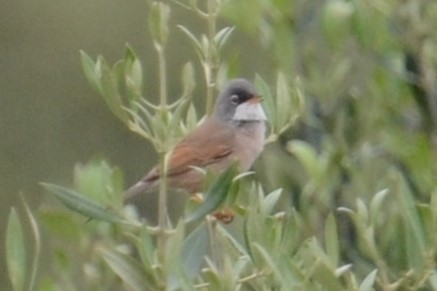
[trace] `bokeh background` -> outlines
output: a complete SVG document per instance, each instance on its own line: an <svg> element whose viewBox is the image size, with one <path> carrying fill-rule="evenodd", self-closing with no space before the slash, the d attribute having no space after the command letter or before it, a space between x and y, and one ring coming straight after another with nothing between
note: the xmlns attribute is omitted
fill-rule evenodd
<svg viewBox="0 0 437 291"><path fill-rule="evenodd" d="M292 83L299 77L306 101L306 110L292 131L286 131L276 144L271 144L256 167L267 188L285 187L290 203L304 210L299 194L304 189L318 212L325 212L340 205L351 205L357 196L369 200L374 193L390 184L386 175L392 168L401 172L418 201L427 202L435 189L437 113L437 33L435 29L437 6L436 1L392 0L348 1L344 0L316 1L286 0L278 1L230 1L220 20L220 25L235 25L237 29L223 52L223 60L230 62L234 74L252 79L259 73L274 89L277 71L282 70ZM148 143L131 132L109 112L103 101L87 82L81 68L79 51L83 50L92 56L103 55L111 64L121 58L127 42L134 49L142 63L144 71L145 95L152 101L157 100L157 63L147 24L148 6L145 0L120 1L0 0L0 199L0 238L3 234L10 207L16 205L21 212L20 192L35 210L49 199L38 183L42 181L71 186L73 167L99 155L124 171L126 185L131 184L157 161L156 154ZM205 24L190 12L172 3L170 39L167 52L168 60L169 97L175 100L181 91L180 72L186 62L193 61L198 81L194 96L199 112L203 114L205 90L202 73L191 44L176 25L183 24L196 34L205 32ZM321 178L308 187L307 180L313 175L292 156L291 139L305 140L320 156ZM4 240L0 239L0 289L7 290L9 283L5 276ZM394 211L395 206L389 206L387 212Z"/></svg>

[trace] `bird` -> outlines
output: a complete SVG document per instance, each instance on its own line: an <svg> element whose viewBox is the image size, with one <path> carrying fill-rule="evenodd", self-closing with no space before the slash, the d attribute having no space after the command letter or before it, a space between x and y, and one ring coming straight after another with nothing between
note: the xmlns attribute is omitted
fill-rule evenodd
<svg viewBox="0 0 437 291"><path fill-rule="evenodd" d="M240 172L244 172L248 170L261 153L264 147L266 130L267 117L261 105L262 98L257 93L252 83L245 79L239 78L228 81L219 93L211 115L206 118L200 125L182 139L173 149L168 160L166 175L167 184L170 188L183 190L194 195L203 191L205 174L199 169L220 173L225 170L236 161ZM155 166L139 181L124 192L125 201L137 194L151 192L157 189L162 176L162 172L159 166Z"/></svg>

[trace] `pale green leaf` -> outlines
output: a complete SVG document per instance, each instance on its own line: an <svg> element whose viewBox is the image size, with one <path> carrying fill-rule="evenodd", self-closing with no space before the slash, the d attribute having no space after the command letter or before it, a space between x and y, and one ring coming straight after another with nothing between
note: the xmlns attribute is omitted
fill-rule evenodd
<svg viewBox="0 0 437 291"><path fill-rule="evenodd" d="M31 211L28 205L22 196L22 199L31 228L33 236L33 242L34 250L33 259L31 267L31 270L29 278L28 290L34 290L35 286L39 264L40 257L41 253L41 237L37 221L35 217Z"/></svg>
<svg viewBox="0 0 437 291"><path fill-rule="evenodd" d="M370 291L374 290L373 288L378 270L376 269L374 270L368 274L359 287L358 291Z"/></svg>
<svg viewBox="0 0 437 291"><path fill-rule="evenodd" d="M153 2L150 8L149 19L149 25L150 31L155 42L162 46L166 44L168 39L169 33L169 28L168 24L170 15L170 6L162 2Z"/></svg>
<svg viewBox="0 0 437 291"><path fill-rule="evenodd" d="M187 223L201 218L210 213L214 210L223 202L224 202L229 193L229 189L231 188L233 178L237 173L237 166L234 162L227 170L222 173L208 189L206 193L206 197L204 202L191 213L187 216L185 220Z"/></svg>
<svg viewBox="0 0 437 291"><path fill-rule="evenodd" d="M77 212L87 217L94 219L106 221L112 223L124 223L127 222L117 215L108 210L91 200L87 198L83 195L73 190L56 185L47 183L41 183L41 185L58 198L64 205L72 210Z"/></svg>
<svg viewBox="0 0 437 291"><path fill-rule="evenodd" d="M325 243L326 253L330 261L332 267L337 267L339 260L339 240L336 222L334 217L332 213L330 213L327 218L325 225Z"/></svg>
<svg viewBox="0 0 437 291"><path fill-rule="evenodd" d="M6 250L6 261L9 277L15 290L24 290L26 282L27 268L26 251L26 247L24 241L24 235L21 222L15 209L16 208L12 208L10 212L6 232L6 240L5 244Z"/></svg>
<svg viewBox="0 0 437 291"><path fill-rule="evenodd" d="M261 209L260 209L262 214L265 215L270 215L273 209L281 196L283 188L280 188L276 190L275 190L270 193L261 201L261 206L260 204Z"/></svg>
<svg viewBox="0 0 437 291"><path fill-rule="evenodd" d="M369 212L370 210L370 216L372 220L372 223L375 224L376 222L377 217L378 217L381 210L381 207L384 200L388 193L388 189L383 189L375 194L370 203Z"/></svg>
<svg viewBox="0 0 437 291"><path fill-rule="evenodd" d="M295 155L306 171L311 178L316 180L320 178L322 174L322 168L319 162L317 153L313 147L307 143L302 141L296 140L291 140L287 145L287 150L291 153Z"/></svg>
<svg viewBox="0 0 437 291"><path fill-rule="evenodd" d="M283 73L278 73L277 79L276 90L276 102L275 107L276 105L275 128L279 129L283 128L289 120L289 116L292 115L291 108L292 101L288 86L289 86L285 76Z"/></svg>
<svg viewBox="0 0 437 291"><path fill-rule="evenodd" d="M106 62L102 62L102 75L101 80L102 94L107 105L111 112L117 116L122 122L126 123L128 120L128 116L126 112L123 108L124 104L123 103L119 92L117 76L108 66Z"/></svg>
<svg viewBox="0 0 437 291"><path fill-rule="evenodd" d="M102 94L102 89L100 83L100 76L96 71L96 65L93 61L85 52L81 50L80 52L82 68L84 72L86 78L95 91L101 94Z"/></svg>
<svg viewBox="0 0 437 291"><path fill-rule="evenodd" d="M116 274L121 278L123 283L128 286L132 290L136 291L153 290L156 288L153 284L153 282L146 280L147 276L139 264L130 257L113 250L106 249L102 249L101 252L105 261Z"/></svg>

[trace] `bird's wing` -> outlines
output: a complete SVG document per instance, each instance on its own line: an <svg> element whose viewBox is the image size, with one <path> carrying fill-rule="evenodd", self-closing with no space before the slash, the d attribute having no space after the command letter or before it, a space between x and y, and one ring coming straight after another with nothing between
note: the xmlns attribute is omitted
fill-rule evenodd
<svg viewBox="0 0 437 291"><path fill-rule="evenodd" d="M222 123L214 119L211 118L207 120L198 128L176 145L171 154L168 164L167 175L170 176L177 175L193 169L193 167L197 167L202 168L206 166L217 162L232 154L233 149L232 145L235 139L234 132L230 129L228 125ZM158 179L160 175L159 167L154 167L143 180L152 181Z"/></svg>

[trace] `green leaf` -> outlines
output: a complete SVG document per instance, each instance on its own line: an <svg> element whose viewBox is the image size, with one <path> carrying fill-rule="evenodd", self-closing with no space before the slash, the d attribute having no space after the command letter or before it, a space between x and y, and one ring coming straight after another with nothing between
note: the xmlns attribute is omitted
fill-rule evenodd
<svg viewBox="0 0 437 291"><path fill-rule="evenodd" d="M86 78L95 91L101 94L102 94L102 89L100 83L100 76L96 71L96 65L93 61L85 52L81 50L80 52L82 68L84 72Z"/></svg>
<svg viewBox="0 0 437 291"><path fill-rule="evenodd" d="M196 128L198 123L198 119L197 115L196 110L192 103L190 103L187 114L186 121L186 126L188 131L190 131L195 128Z"/></svg>
<svg viewBox="0 0 437 291"><path fill-rule="evenodd" d="M217 230L224 238L224 247L226 251L226 253L231 254L235 254L235 258L249 257L248 250L230 233L220 224L217 225Z"/></svg>
<svg viewBox="0 0 437 291"><path fill-rule="evenodd" d="M12 208L9 215L8 223L6 233L6 262L8 270L9 277L12 283L14 290L24 290L25 285L26 281L26 249L24 241L24 236L23 232L22 225L15 209L16 208Z"/></svg>
<svg viewBox="0 0 437 291"><path fill-rule="evenodd" d="M332 265L330 266L334 267L337 267L339 259L339 241L336 223L334 217L332 213L330 213L327 218L325 225L325 246L327 255Z"/></svg>
<svg viewBox="0 0 437 291"><path fill-rule="evenodd" d="M81 193L86 193L87 197L88 197L100 204L109 205L120 210L122 206L123 179L121 171L117 168L112 168L108 163L100 159L96 158L89 161L86 165L77 164L74 169L74 180L75 188Z"/></svg>
<svg viewBox="0 0 437 291"><path fill-rule="evenodd" d="M199 272L206 253L208 248L209 243L208 236L208 232L205 223L203 223L197 228L189 234L183 243L181 255L182 263L184 267L185 271L190 278L194 278Z"/></svg>
<svg viewBox="0 0 437 291"><path fill-rule="evenodd" d="M29 280L28 289L30 290L34 290L39 265L39 261L41 253L41 238L38 225L36 220L29 207L22 195L22 199L26 212L27 216L29 220L34 240L33 242L34 248L34 253L33 258Z"/></svg>
<svg viewBox="0 0 437 291"><path fill-rule="evenodd" d="M122 254L118 252L106 249L102 249L101 251L104 259L109 266L122 280L129 288L135 291L156 290L156 286L154 286L150 281L146 280L147 276L143 271L140 265L130 257Z"/></svg>
<svg viewBox="0 0 437 291"><path fill-rule="evenodd" d="M146 226L142 226L144 227L141 227L140 232L139 239L137 239L137 248L141 257L143 265L148 272L152 272L153 265L157 264L156 263L156 249L153 243L152 237L150 236L149 231Z"/></svg>
<svg viewBox="0 0 437 291"><path fill-rule="evenodd" d="M331 290L333 291L344 290L344 289L340 281L336 276L332 269L322 261L315 261L315 264L312 269L311 276L320 283L320 285L324 287L324 290Z"/></svg>
<svg viewBox="0 0 437 291"><path fill-rule="evenodd" d="M430 284L433 289L433 290L437 290L437 272L434 270L432 270L428 280Z"/></svg>
<svg viewBox="0 0 437 291"><path fill-rule="evenodd" d="M368 274L359 287L359 290L357 291L370 291L375 290L372 288L375 282L376 277L378 270L376 269L374 270Z"/></svg>
<svg viewBox="0 0 437 291"><path fill-rule="evenodd" d="M276 190L275 190L270 193L261 201L260 210L262 214L266 216L270 214L272 214L271 213L277 202L281 196L283 188L280 188Z"/></svg>
<svg viewBox="0 0 437 291"><path fill-rule="evenodd" d="M178 27L192 42L195 48L197 53L199 56L201 60L203 60L204 56L202 45L198 39L194 36L191 31L182 25L178 25Z"/></svg>
<svg viewBox="0 0 437 291"><path fill-rule="evenodd" d="M215 34L214 40L217 45L217 46L219 49L223 47L226 43L229 38L232 34L235 29L235 27L225 27Z"/></svg>
<svg viewBox="0 0 437 291"><path fill-rule="evenodd" d="M174 141L179 139L179 135L181 135L180 124L182 119L182 115L186 110L189 104L189 102L185 99L183 99L178 105L174 111L171 115L170 121L168 125L167 134L167 138L169 141L172 137Z"/></svg>
<svg viewBox="0 0 437 291"><path fill-rule="evenodd" d="M266 266L272 271L273 275L276 279L281 281L284 282L283 274L281 273L281 269L278 265L279 261L271 256L271 255L270 251L259 244L255 242L254 244L253 242L253 250L258 254L260 258L262 258Z"/></svg>
<svg viewBox="0 0 437 291"><path fill-rule="evenodd" d="M111 111L115 115L124 123L128 123L128 115L123 108L124 105L121 98L119 91L117 77L115 73L108 66L104 60L102 60L102 66L101 70L102 74L101 81L101 85L103 93L102 94L106 103L108 107Z"/></svg>
<svg viewBox="0 0 437 291"><path fill-rule="evenodd" d="M208 236L208 232L204 222L193 231L189 234L183 242L181 251L180 256L180 263L183 268L180 273L169 277L168 284L168 290L178 290L184 282L182 281L190 280L194 279L198 274L204 261L205 256L207 252L209 243ZM187 285L187 282L184 284Z"/></svg>
<svg viewBox="0 0 437 291"><path fill-rule="evenodd" d="M191 96L196 84L194 73L194 69L192 64L191 62L187 62L183 67L182 72L182 77L183 93L183 97L187 97L186 98Z"/></svg>
<svg viewBox="0 0 437 291"><path fill-rule="evenodd" d="M285 76L283 73L278 73L276 89L276 107L275 126L278 130L283 128L289 120L289 116L292 115L290 106L291 104L291 97L288 86L289 86Z"/></svg>
<svg viewBox="0 0 437 291"><path fill-rule="evenodd" d="M336 277L340 277L341 276L347 272L351 271L353 266L352 264L348 264L341 266L336 269L335 271L335 275Z"/></svg>
<svg viewBox="0 0 437 291"><path fill-rule="evenodd" d="M389 192L388 189L383 189L375 194L370 203L369 212L370 210L370 216L373 224L375 225L376 223L377 218L380 213L382 204L385 198Z"/></svg>
<svg viewBox="0 0 437 291"><path fill-rule="evenodd" d="M125 82L127 88L129 93L129 101L136 101L140 99L143 88L143 72L141 64L134 51L128 44L125 49L125 53L124 60L120 62L123 64L122 71L123 74L121 76L117 75L115 76L124 78ZM113 72L116 71L114 67Z"/></svg>
<svg viewBox="0 0 437 291"><path fill-rule="evenodd" d="M396 171L394 174L394 181L397 186L396 194L397 194L404 224L407 228L406 230L407 254L408 260L411 266L419 269L423 268L423 255L425 252L426 245L425 241L425 229L420 219L418 210L416 206L416 203L412 194L401 174Z"/></svg>
<svg viewBox="0 0 437 291"><path fill-rule="evenodd" d="M169 29L168 24L170 13L170 6L162 2L153 2L150 9L149 20L149 27L153 38L155 42L157 42L160 46L164 46L168 39L169 33Z"/></svg>
<svg viewBox="0 0 437 291"><path fill-rule="evenodd" d="M308 175L313 179L317 179L321 177L321 172L322 170L319 162L317 153L313 147L307 143L302 141L296 140L291 140L287 145L287 150L291 153L295 155L306 171Z"/></svg>
<svg viewBox="0 0 437 291"><path fill-rule="evenodd" d="M186 217L185 222L188 223L201 218L210 213L218 207L221 203L225 201L232 184L232 180L237 173L237 163L233 163L230 167L219 176L212 185L208 188L206 196L205 201L190 214Z"/></svg>
<svg viewBox="0 0 437 291"><path fill-rule="evenodd" d="M125 75L126 77L126 84L128 89L133 93L132 95L137 98L131 99L133 100L137 100L141 97L141 93L143 89L143 76L142 67L140 61L136 58L129 68L128 67Z"/></svg>
<svg viewBox="0 0 437 291"><path fill-rule="evenodd" d="M77 221L71 213L62 209L62 211L58 208L56 209L43 209L39 211L39 218L45 228L58 239L71 242L78 242L82 231Z"/></svg>
<svg viewBox="0 0 437 291"><path fill-rule="evenodd" d="M267 84L259 75L256 75L255 80L255 86L257 91L261 96L263 98L264 108L266 112L267 117L272 126L274 127L275 125L272 121L276 119L276 108L274 104L274 100L271 92L268 85Z"/></svg>
<svg viewBox="0 0 437 291"><path fill-rule="evenodd" d="M87 217L94 219L105 221L112 223L126 223L126 221L117 215L104 208L98 204L79 193L70 189L60 186L52 184L46 183L41 183L41 185L58 198L64 205L72 210L77 212Z"/></svg>

